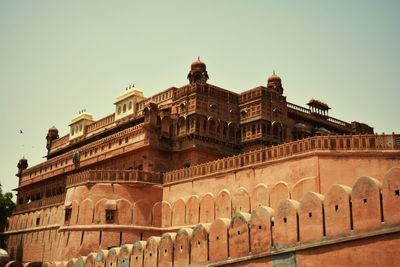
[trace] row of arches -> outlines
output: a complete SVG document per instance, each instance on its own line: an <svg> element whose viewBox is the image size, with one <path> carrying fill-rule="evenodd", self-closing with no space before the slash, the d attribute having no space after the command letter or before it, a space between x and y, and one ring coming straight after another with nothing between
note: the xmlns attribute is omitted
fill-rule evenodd
<svg viewBox="0 0 400 267"><path fill-rule="evenodd" d="M237 135L238 127L236 123L232 122L223 121L213 117L208 117L200 115L192 115L187 117L181 116L175 120L168 116L164 116L164 117L160 119L161 129L162 135L167 137L178 136L194 133L211 136L212 137L231 140L232 141L236 141Z"/></svg>

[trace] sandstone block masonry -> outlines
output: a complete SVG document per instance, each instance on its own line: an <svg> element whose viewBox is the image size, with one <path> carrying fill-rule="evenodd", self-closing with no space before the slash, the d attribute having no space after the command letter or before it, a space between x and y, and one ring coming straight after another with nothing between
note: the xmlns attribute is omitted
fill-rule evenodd
<svg viewBox="0 0 400 267"><path fill-rule="evenodd" d="M301 200L281 199L276 209L260 205L254 208L251 213L237 212L230 218L219 218L211 223L202 223L189 228L182 228L176 232L168 232L158 236L151 236L145 241L139 241L113 248L107 251L102 250L67 261L46 263L47 266L165 266L221 266L225 265L246 266L274 266L279 263L294 266L315 266L327 261L331 264L333 259L336 265L351 266L357 265L370 266L394 266L400 259L396 246L400 244L400 222L397 208L400 203L400 198L397 193L400 188L400 168L392 168L386 174L382 183L373 177L363 176L354 181L352 187L335 185L330 188L325 196L314 192L307 192ZM370 252L379 248L381 257L367 256ZM344 226L344 231L338 231L336 225Z"/></svg>

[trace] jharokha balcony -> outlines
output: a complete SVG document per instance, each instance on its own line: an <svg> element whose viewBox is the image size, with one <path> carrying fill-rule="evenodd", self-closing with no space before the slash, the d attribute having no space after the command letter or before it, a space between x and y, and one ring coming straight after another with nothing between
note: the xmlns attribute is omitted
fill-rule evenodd
<svg viewBox="0 0 400 267"><path fill-rule="evenodd" d="M161 173L141 171L142 170L86 170L81 172L73 174L68 176L67 179L66 187L69 187L86 184L106 183L133 184L139 183L142 184L162 184L162 175Z"/></svg>

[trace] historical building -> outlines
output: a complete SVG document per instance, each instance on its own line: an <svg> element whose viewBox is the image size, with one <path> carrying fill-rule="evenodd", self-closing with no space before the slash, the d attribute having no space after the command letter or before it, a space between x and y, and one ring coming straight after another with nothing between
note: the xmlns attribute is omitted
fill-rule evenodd
<svg viewBox="0 0 400 267"><path fill-rule="evenodd" d="M347 245L382 249L389 241L400 246L399 233L400 214L395 207L399 204L400 176L400 135L375 135L371 126L354 121L350 123L328 116L329 105L313 98L303 107L287 102L281 78L274 73L267 80L266 84L239 94L210 84L205 62L198 60L192 63L188 76L189 84L179 87L171 87L149 98L131 84L114 102L116 112L96 121L85 109L71 120L69 134L60 137L57 128L51 127L46 135L47 161L29 168L27 159L23 158L18 163L17 209L10 219L7 231L9 252L12 259L22 262L46 262L57 266L69 264L95 266L108 265L133 266L171 266L241 264L266 264L295 262L303 266L324 260L320 256L322 252L358 262L370 263L361 258L351 256L351 250ZM400 258L390 254L386 260L389 264ZM340 252L335 245L343 247Z"/></svg>

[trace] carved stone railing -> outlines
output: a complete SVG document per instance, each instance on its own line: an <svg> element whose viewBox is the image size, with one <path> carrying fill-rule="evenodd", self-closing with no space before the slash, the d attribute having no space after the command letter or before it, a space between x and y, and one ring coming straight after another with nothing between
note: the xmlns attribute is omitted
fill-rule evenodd
<svg viewBox="0 0 400 267"><path fill-rule="evenodd" d="M341 120L328 116L326 116L326 120L331 123L344 127L351 129L351 124L347 122ZM311 114L312 113L310 109L304 107L291 103L287 102L287 107L293 110L307 114Z"/></svg>
<svg viewBox="0 0 400 267"><path fill-rule="evenodd" d="M295 110L309 114L311 113L310 109L294 104L293 103L287 102L287 107L291 108Z"/></svg>
<svg viewBox="0 0 400 267"><path fill-rule="evenodd" d="M71 175L67 176L67 183L66 187L75 186L90 183L134 183L139 182L157 184L162 184L162 173L139 171L141 170L87 170Z"/></svg>
<svg viewBox="0 0 400 267"><path fill-rule="evenodd" d="M86 133L88 134L96 130L111 124L113 123L115 118L115 114L113 113L95 122L90 125L87 126Z"/></svg>
<svg viewBox="0 0 400 267"><path fill-rule="evenodd" d="M330 122L346 127L350 128L351 126L351 124L346 122L332 117L328 117L327 120Z"/></svg>
<svg viewBox="0 0 400 267"><path fill-rule="evenodd" d="M324 136L317 136L262 149L248 152L235 156L224 158L210 162L205 163L186 168L171 171L164 174L164 183L169 183L181 180L194 178L195 177L223 172L270 161L295 155L307 153L313 151L330 151L334 150L338 151L393 150L400 150L400 135L395 134L389 135L346 135Z"/></svg>
<svg viewBox="0 0 400 267"><path fill-rule="evenodd" d="M66 135L60 138L53 141L52 140L51 148L51 152L53 152L61 147L63 147L69 144L69 134Z"/></svg>
<svg viewBox="0 0 400 267"><path fill-rule="evenodd" d="M64 203L65 198L65 194L61 194L54 196L45 198L27 203L21 204L17 204L16 208L14 213L19 213L40 208L42 208L50 206L60 205Z"/></svg>

